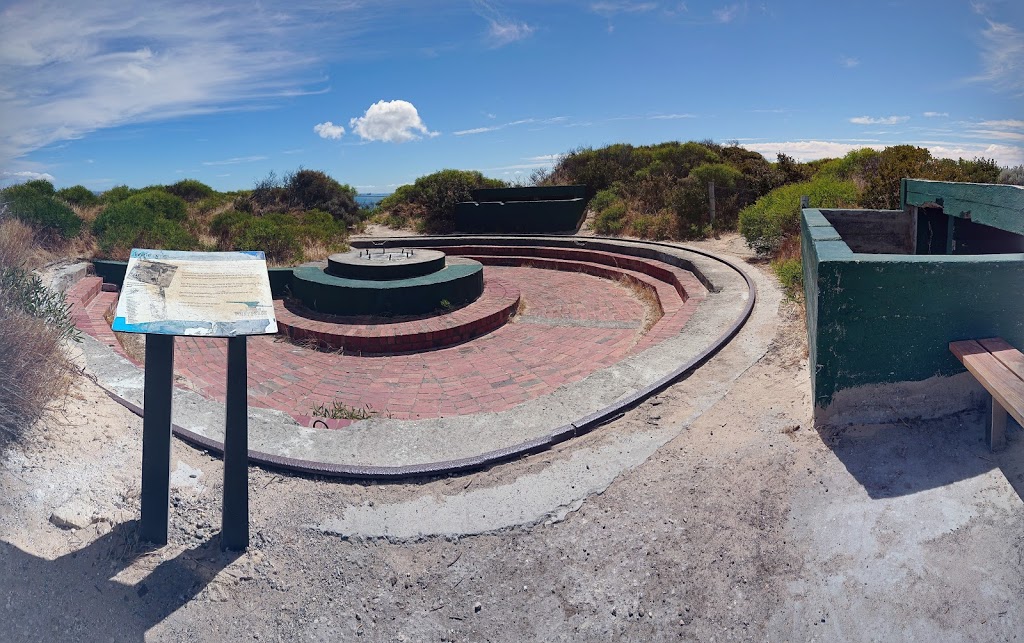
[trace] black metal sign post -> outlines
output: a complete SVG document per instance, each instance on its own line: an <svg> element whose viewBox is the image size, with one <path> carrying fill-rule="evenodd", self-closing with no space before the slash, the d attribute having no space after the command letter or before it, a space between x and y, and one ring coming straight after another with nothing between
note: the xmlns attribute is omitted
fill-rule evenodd
<svg viewBox="0 0 1024 643"><path fill-rule="evenodd" d="M225 434L224 441L224 476L221 545L222 549L239 551L247 548L249 540L248 481L247 362L246 336L228 337Z"/></svg>
<svg viewBox="0 0 1024 643"><path fill-rule="evenodd" d="M145 356L142 479L140 539L160 546L166 545L168 537L168 513L169 499L174 340L174 335L146 334Z"/></svg>
<svg viewBox="0 0 1024 643"><path fill-rule="evenodd" d="M224 445L224 476L221 548L227 550L245 550L249 544L247 376L246 335L269 335L277 332L272 293L263 252L255 251L214 253L132 249L112 326L112 331L146 334L141 515L140 538L162 547L168 541L174 347L174 336L222 337L228 340Z"/></svg>

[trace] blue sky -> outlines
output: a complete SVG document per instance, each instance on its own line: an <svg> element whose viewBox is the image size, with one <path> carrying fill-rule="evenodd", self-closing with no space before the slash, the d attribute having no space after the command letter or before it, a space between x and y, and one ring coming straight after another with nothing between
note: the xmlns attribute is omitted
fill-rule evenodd
<svg viewBox="0 0 1024 643"><path fill-rule="evenodd" d="M734 140L773 159L780 150L803 160L840 155L856 147L911 143L929 147L937 156L994 158L1002 165L1024 164L1024 1L757 2L469 1L226 0L220 3L19 0L0 4L0 182L43 176L61 187L80 183L99 191L121 183L136 186L195 178L222 190L249 188L272 169L280 175L301 167L323 170L363 192L385 192L441 168L476 169L505 180L522 180L573 147L695 139Z"/></svg>

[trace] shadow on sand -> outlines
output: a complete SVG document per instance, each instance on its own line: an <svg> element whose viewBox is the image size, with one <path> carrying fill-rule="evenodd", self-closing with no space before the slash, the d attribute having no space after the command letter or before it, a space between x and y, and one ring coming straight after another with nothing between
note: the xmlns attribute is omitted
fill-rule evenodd
<svg viewBox="0 0 1024 643"><path fill-rule="evenodd" d="M147 631L200 593L219 572L239 557L238 553L220 552L218 536L169 560L159 562L146 577L132 586L112 579L139 559L153 551L137 544L137 521L119 525L84 548L51 561L28 553L13 545L0 540L0 639L14 641L37 641L70 640L82 643L118 641L143 641Z"/></svg>
<svg viewBox="0 0 1024 643"><path fill-rule="evenodd" d="M979 410L931 420L920 420L884 425L859 425L821 430L820 437L873 499L901 496L943 486L980 475L994 469L1000 469L1018 495L1024 500L1024 431L1012 421L1007 424L1007 448L992 454L985 443L986 413Z"/></svg>

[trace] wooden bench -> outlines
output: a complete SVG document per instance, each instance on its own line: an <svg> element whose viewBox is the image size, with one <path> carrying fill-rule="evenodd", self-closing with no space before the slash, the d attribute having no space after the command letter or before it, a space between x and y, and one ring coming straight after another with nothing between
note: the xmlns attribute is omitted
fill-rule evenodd
<svg viewBox="0 0 1024 643"><path fill-rule="evenodd" d="M985 339L950 342L949 347L951 351L986 389L991 395L991 414L987 429L987 439L990 449L994 451L1005 446L1005 433L1008 414L1024 427L1024 355L1000 338Z"/></svg>

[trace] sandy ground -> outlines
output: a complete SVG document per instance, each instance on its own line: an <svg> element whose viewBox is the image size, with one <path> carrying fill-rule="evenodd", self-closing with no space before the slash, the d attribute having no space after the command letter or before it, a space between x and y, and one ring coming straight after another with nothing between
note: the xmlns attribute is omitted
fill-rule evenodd
<svg viewBox="0 0 1024 643"><path fill-rule="evenodd" d="M28 444L4 456L0 472L0 640L152 641L271 641L770 640L1017 640L1024 637L1024 445L1020 428L1011 429L1007 451L990 455L982 444L982 412L930 421L812 431L803 320L799 304L784 302L776 335L766 355L739 378L723 398L640 465L622 473L605 491L546 521L460 537L356 538L327 534L315 527L349 507L385 507L424 496L443 499L508 481L581 449L594 434L539 455L470 475L405 484L373 485L303 478L255 468L250 473L252 546L241 555L218 551L222 463L175 440L170 545L149 550L134 537L138 509L141 421L111 401L83 376L63 412L52 414L33 428ZM629 433L647 424L689 422L690 405L678 386L594 433ZM743 254L742 243L734 236L698 245L720 252ZM50 521L53 511L83 515L79 529L61 529Z"/></svg>

